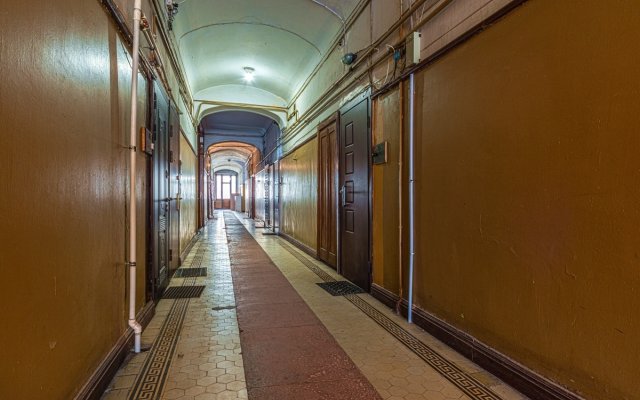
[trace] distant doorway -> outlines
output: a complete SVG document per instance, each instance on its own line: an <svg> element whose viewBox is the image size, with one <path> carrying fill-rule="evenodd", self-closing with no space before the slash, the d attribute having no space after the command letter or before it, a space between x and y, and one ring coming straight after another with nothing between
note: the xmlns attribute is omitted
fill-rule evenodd
<svg viewBox="0 0 640 400"><path fill-rule="evenodd" d="M232 205L233 195L238 194L237 177L237 173L229 171L215 173L214 188L214 192L215 196L214 203L216 209L231 209Z"/></svg>

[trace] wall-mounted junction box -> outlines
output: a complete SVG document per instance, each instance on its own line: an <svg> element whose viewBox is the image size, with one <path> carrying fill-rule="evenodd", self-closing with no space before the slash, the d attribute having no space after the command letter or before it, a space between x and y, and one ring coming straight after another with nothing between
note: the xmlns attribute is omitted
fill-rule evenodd
<svg viewBox="0 0 640 400"><path fill-rule="evenodd" d="M409 66L419 63L421 60L420 56L421 42L421 34L418 32L413 32L408 35L405 41L406 55L406 65Z"/></svg>

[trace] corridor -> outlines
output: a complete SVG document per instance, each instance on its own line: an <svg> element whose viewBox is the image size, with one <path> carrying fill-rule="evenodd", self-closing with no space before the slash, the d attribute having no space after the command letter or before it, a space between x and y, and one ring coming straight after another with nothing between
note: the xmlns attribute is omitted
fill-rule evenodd
<svg viewBox="0 0 640 400"><path fill-rule="evenodd" d="M333 271L276 236L268 235L251 220L238 213L218 211L202 233L179 272L205 267L207 276L195 278L173 278L169 287L204 286L201 296L188 299L162 299L157 306L158 311L143 335L143 343L150 345L149 351L133 356L122 366L102 398L108 400L147 398L192 400L221 399L318 399L367 400L522 399L526 398L414 325L410 325L368 294L332 295L317 284L344 280Z"/></svg>
<svg viewBox="0 0 640 400"><path fill-rule="evenodd" d="M3 0L0 17L0 272L5 279L0 294L0 400L200 399L299 400L403 400L425 399L640 400L640 156L640 0Z"/></svg>

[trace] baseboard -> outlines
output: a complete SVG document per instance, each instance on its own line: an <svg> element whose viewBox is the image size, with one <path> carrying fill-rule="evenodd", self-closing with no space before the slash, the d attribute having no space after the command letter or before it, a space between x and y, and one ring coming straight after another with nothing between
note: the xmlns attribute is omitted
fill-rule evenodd
<svg viewBox="0 0 640 400"><path fill-rule="evenodd" d="M540 375L492 348L480 342L472 336L458 329L424 310L413 307L413 322L420 327L464 356L505 382L531 399L558 400L584 400L580 396ZM371 288L371 295L389 307L395 308L399 297L393 293L377 285L373 284ZM402 299L400 308L402 315L407 316L408 305L407 301Z"/></svg>
<svg viewBox="0 0 640 400"><path fill-rule="evenodd" d="M187 256L197 241L201 231L201 229L194 234L194 235L189 242L185 248L181 253L179 257L179 260L180 266L183 264Z"/></svg>
<svg viewBox="0 0 640 400"><path fill-rule="evenodd" d="M370 292L372 296L390 308L395 309L399 298L397 295L382 287L372 282Z"/></svg>
<svg viewBox="0 0 640 400"><path fill-rule="evenodd" d="M121 336L93 373L85 384L74 398L76 400L96 400L100 399L130 351L133 343L134 334L132 329L128 328ZM145 306L137 315L137 320L144 328L149 324L155 313L155 303L151 300Z"/></svg>
<svg viewBox="0 0 640 400"><path fill-rule="evenodd" d="M278 234L278 235L309 255L314 258L317 259L317 251L309 246L301 242L289 235L281 231Z"/></svg>

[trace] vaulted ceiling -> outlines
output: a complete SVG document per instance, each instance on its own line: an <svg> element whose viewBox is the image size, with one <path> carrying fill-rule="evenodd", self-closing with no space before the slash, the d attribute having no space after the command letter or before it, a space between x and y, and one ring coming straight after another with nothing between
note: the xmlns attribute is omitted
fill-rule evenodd
<svg viewBox="0 0 640 400"><path fill-rule="evenodd" d="M262 104L285 105L319 62L333 40L343 30L343 23L353 11L359 0L182 0L174 22L174 32L186 72L195 99ZM244 67L255 68L254 81L249 83L244 80Z"/></svg>
<svg viewBox="0 0 640 400"><path fill-rule="evenodd" d="M215 170L226 169L242 174L246 163L249 158L257 149L253 146L245 143L237 142L228 142L211 145L206 151L209 157L210 167Z"/></svg>

